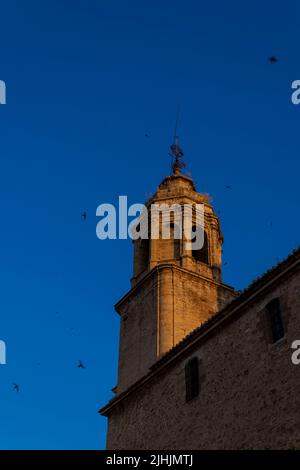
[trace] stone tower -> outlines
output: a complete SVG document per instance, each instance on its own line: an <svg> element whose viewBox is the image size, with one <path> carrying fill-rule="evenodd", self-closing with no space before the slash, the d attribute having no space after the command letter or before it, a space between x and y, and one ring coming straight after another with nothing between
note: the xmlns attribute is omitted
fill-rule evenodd
<svg viewBox="0 0 300 470"><path fill-rule="evenodd" d="M175 157L172 175L165 178L154 195L147 203L149 218L149 236L151 232L151 208L153 204L164 204L191 205L202 204L204 209L204 244L200 250L187 250L184 239L174 239L175 227L171 213L170 239L161 238L161 227L164 219L159 219L159 239L139 239L134 242L133 274L130 291L114 306L121 317L119 355L118 384L114 390L117 394L121 393L147 373L152 365L163 355L193 330L208 319L235 297L233 289L222 283L222 247L223 239L218 219L206 195L197 192L192 179L181 173L182 162L179 160L178 145L176 149L171 149Z"/></svg>

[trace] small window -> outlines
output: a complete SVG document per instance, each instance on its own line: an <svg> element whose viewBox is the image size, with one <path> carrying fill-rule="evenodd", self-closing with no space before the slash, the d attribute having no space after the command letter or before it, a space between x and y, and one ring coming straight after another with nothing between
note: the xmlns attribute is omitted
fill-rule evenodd
<svg viewBox="0 0 300 470"><path fill-rule="evenodd" d="M266 308L269 319L271 326L272 338L274 343L278 341L280 339L284 337L284 328L282 318L280 303L279 298L275 298L267 304Z"/></svg>
<svg viewBox="0 0 300 470"><path fill-rule="evenodd" d="M191 400L199 395L199 362L197 357L195 357L188 361L188 362L185 367L185 373L186 395L186 401L190 401Z"/></svg>
<svg viewBox="0 0 300 470"><path fill-rule="evenodd" d="M161 231L160 250L160 260L176 260L180 259L180 238L175 238L180 236L180 227L175 226L172 222L168 228L169 232L169 238L162 238L162 233Z"/></svg>

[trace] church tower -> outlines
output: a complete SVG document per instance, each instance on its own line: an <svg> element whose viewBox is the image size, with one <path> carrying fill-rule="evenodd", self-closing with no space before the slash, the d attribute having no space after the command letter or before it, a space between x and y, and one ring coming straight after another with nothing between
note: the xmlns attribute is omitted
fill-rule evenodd
<svg viewBox="0 0 300 470"><path fill-rule="evenodd" d="M149 238L134 240L133 276L131 280L131 290L114 306L120 317L120 333L118 383L114 390L118 395L146 374L155 362L193 330L198 327L235 297L234 289L222 283L222 247L223 239L218 218L211 205L208 196L197 192L193 180L181 172L184 165L182 161L183 153L176 140L171 149L173 157L172 174L164 179L153 196L147 202L149 224L148 229ZM170 235L168 239L162 237L163 217L158 218L159 237L155 239L151 238L151 212L154 204L176 205L182 207L187 204L195 208L200 204L204 211L204 242L202 248L197 250L188 250L184 238L177 238L176 216L170 212ZM192 223L196 223L196 209L194 209Z"/></svg>

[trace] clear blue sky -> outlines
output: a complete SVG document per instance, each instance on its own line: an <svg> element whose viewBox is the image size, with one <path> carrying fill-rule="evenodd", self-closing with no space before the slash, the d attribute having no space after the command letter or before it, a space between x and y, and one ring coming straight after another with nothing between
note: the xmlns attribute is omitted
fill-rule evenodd
<svg viewBox="0 0 300 470"><path fill-rule="evenodd" d="M180 136L187 164L199 191L208 192L213 197L216 210L221 210L221 222L224 234L224 281L239 289L284 257L298 245L300 228L299 209L299 136L300 108L291 103L291 82L300 78L299 27L300 2L226 1L149 1L53 0L35 1L11 0L0 4L0 79L7 83L7 106L0 106L0 180L1 196L0 267L0 339L6 340L8 365L0 367L0 446L4 449L96 449L105 447L106 420L96 413L112 395L110 390L116 383L119 323L113 305L128 290L132 269L132 245L130 241L99 241L96 237L96 207L103 202L117 203L118 195L128 195L129 202L143 202L169 172L168 146L171 142L177 106L181 106ZM280 58L277 64L269 64L267 58L274 54ZM84 371L76 367L79 358L88 366ZM89 214L85 224L80 218L84 209ZM20 384L20 393L13 391L12 382Z"/></svg>

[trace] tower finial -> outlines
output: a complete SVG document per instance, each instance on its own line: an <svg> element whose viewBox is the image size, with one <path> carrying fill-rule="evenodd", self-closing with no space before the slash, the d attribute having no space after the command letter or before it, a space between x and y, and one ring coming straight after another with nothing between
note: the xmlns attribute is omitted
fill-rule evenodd
<svg viewBox="0 0 300 470"><path fill-rule="evenodd" d="M183 160L184 153L182 149L179 145L179 138L177 133L179 118L179 111L180 111L179 107L178 107L174 132L174 138L173 143L170 147L170 155L172 158L172 162L171 166L173 175L178 175L181 173L181 169L186 167L184 166L186 166Z"/></svg>

